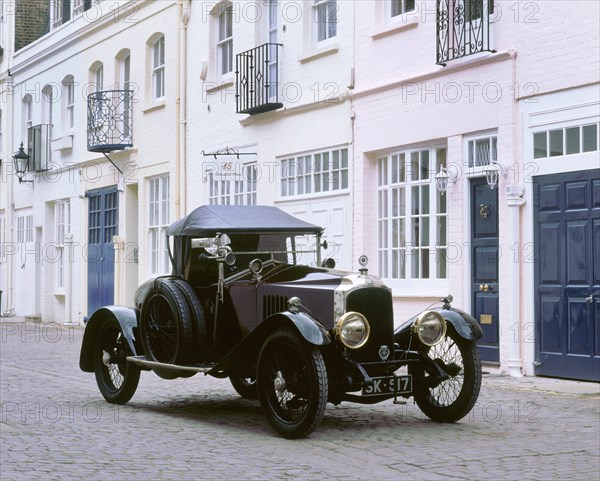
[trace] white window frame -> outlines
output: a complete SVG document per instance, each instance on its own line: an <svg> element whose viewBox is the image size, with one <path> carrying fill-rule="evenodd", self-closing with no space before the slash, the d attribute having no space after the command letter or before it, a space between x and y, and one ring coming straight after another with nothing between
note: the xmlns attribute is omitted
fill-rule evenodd
<svg viewBox="0 0 600 481"><path fill-rule="evenodd" d="M33 104L31 95L26 95L23 99L23 126L24 132L23 130L22 138L27 139L29 130L33 125Z"/></svg>
<svg viewBox="0 0 600 481"><path fill-rule="evenodd" d="M279 160L280 166L280 174L278 194L278 200L288 200L306 197L311 197L345 193L349 192L350 177L349 147L343 146L328 149L310 152L298 155L284 157Z"/></svg>
<svg viewBox="0 0 600 481"><path fill-rule="evenodd" d="M168 252L166 232L170 224L170 183L168 175L161 175L148 179L148 204L149 208L148 227L148 271L151 276L170 274L171 267Z"/></svg>
<svg viewBox="0 0 600 481"><path fill-rule="evenodd" d="M436 191L435 174L439 169L439 164L446 165L447 146L435 144L402 149L379 156L376 163L377 181L377 229L378 273L398 295L423 296L438 295L448 289L448 263L446 257L448 238L448 208L446 195ZM413 197L418 191L419 206L413 209ZM427 226L427 236L424 235L423 224ZM404 256L404 264L399 260ZM428 212L423 214L426 205ZM428 272L424 273L426 264ZM444 264L437 262L443 259Z"/></svg>
<svg viewBox="0 0 600 481"><path fill-rule="evenodd" d="M16 228L17 236L17 243L29 243L33 242L33 214L23 214L21 215L17 215L16 219L17 229Z"/></svg>
<svg viewBox="0 0 600 481"><path fill-rule="evenodd" d="M338 11L338 7L337 0L313 0L311 7L313 11L314 37L315 42L318 44L337 37Z"/></svg>
<svg viewBox="0 0 600 481"><path fill-rule="evenodd" d="M552 128L545 128L541 130L532 131L532 147L531 158L536 161L544 159L551 159L557 157L561 157L575 155L584 155L600 151L600 126L599 122L589 121L574 124L570 123L563 125L559 125ZM584 139L585 139L584 128L595 127L596 132L595 141L595 149L591 150L585 150ZM577 152L568 152L567 138L569 134L566 132L574 129L578 129L578 141L579 143ZM562 154L552 155L551 144L551 135L555 132L561 132L562 140ZM535 156L535 140L537 136L542 134L545 136L545 146L546 156Z"/></svg>
<svg viewBox="0 0 600 481"><path fill-rule="evenodd" d="M56 263L55 276L55 294L64 294L65 288L65 267L66 263L65 246L65 235L70 233L70 202L67 200L55 201L55 216L54 220L55 234Z"/></svg>
<svg viewBox="0 0 600 481"><path fill-rule="evenodd" d="M152 97L154 101L159 101L164 99L165 95L165 37L161 35L154 43L152 47Z"/></svg>
<svg viewBox="0 0 600 481"><path fill-rule="evenodd" d="M233 72L233 5L230 3L225 3L215 16L216 18L216 33L215 40L217 63L217 76L221 77ZM224 64L223 59L224 54L227 56L227 64Z"/></svg>
<svg viewBox="0 0 600 481"><path fill-rule="evenodd" d="M256 161L243 163L225 162L219 172L210 172L207 177L208 181L208 204L213 205L256 205L257 201L258 166Z"/></svg>
<svg viewBox="0 0 600 481"><path fill-rule="evenodd" d="M64 91L65 119L65 123L64 121L65 131L68 133L74 130L74 118L75 96L75 83L74 78L70 78L67 82L63 82Z"/></svg>
<svg viewBox="0 0 600 481"><path fill-rule="evenodd" d="M131 53L127 53L119 62L120 68L120 73L121 87L123 91L131 90ZM124 135L126 135L128 140L130 139L132 120L130 116L130 111L129 109L132 98L126 95L123 105L123 119Z"/></svg>
<svg viewBox="0 0 600 481"><path fill-rule="evenodd" d="M492 131L472 136L465 137L464 142L465 155L464 162L464 166L467 176L484 176L489 165L493 162L498 161L498 136L496 131ZM488 148L484 147L487 142Z"/></svg>
<svg viewBox="0 0 600 481"><path fill-rule="evenodd" d="M3 113L2 109L0 109L0 160L2 160L3 148L3 142L2 144L3 136L3 125L2 121ZM0 20L1 22L1 18Z"/></svg>
<svg viewBox="0 0 600 481"><path fill-rule="evenodd" d="M0 264L3 264L7 262L7 255L5 245L6 247L6 228L5 215L3 212L0 216ZM1 276L0 280L2 280Z"/></svg>
<svg viewBox="0 0 600 481"><path fill-rule="evenodd" d="M99 64L97 68L95 69L94 74L94 90L95 92L99 92L103 90L103 64Z"/></svg>

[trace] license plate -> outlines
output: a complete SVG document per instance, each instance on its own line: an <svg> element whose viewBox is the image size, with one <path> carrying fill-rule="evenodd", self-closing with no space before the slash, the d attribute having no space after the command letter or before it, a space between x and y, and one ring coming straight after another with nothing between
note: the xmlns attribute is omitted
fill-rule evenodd
<svg viewBox="0 0 600 481"><path fill-rule="evenodd" d="M373 378L373 383L362 388L362 396L370 396L390 394L394 394L394 380L396 384L396 393L401 394L412 393L412 375L404 375L402 376L379 377Z"/></svg>

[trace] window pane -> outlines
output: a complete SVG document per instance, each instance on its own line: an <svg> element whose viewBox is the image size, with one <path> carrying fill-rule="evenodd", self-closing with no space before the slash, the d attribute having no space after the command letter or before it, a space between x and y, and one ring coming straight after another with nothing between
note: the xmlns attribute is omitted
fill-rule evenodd
<svg viewBox="0 0 600 481"><path fill-rule="evenodd" d="M598 150L598 141L597 137L598 133L598 124L583 126L583 152L590 152Z"/></svg>
<svg viewBox="0 0 600 481"><path fill-rule="evenodd" d="M437 278L443 279L447 277L446 268L447 263L446 254L446 249L437 249Z"/></svg>
<svg viewBox="0 0 600 481"><path fill-rule="evenodd" d="M424 180L429 178L429 151L421 151L420 154L420 169L421 167L420 179Z"/></svg>
<svg viewBox="0 0 600 481"><path fill-rule="evenodd" d="M411 188L411 200L412 204L411 209L411 214L414 215L419 215L420 211L419 186L415 186Z"/></svg>
<svg viewBox="0 0 600 481"><path fill-rule="evenodd" d="M547 157L547 132L534 133L534 159L543 158Z"/></svg>
<svg viewBox="0 0 600 481"><path fill-rule="evenodd" d="M430 205L430 194L429 187L428 185L424 185L423 187L422 185L422 193L421 191L422 199L422 210L421 214L428 215L430 211L429 207Z"/></svg>
<svg viewBox="0 0 600 481"><path fill-rule="evenodd" d="M549 132L550 136L550 157L557 156L563 156L563 130L562 129Z"/></svg>
<svg viewBox="0 0 600 481"><path fill-rule="evenodd" d="M405 164L406 160L405 158L405 154L404 153L399 155L399 182L405 182L406 180L406 168Z"/></svg>
<svg viewBox="0 0 600 481"><path fill-rule="evenodd" d="M412 152L411 154L410 175L410 180L417 180L420 178L418 177L419 171L419 156L418 152Z"/></svg>
<svg viewBox="0 0 600 481"><path fill-rule="evenodd" d="M566 154L575 154L580 152L580 128L578 127L566 129Z"/></svg>
<svg viewBox="0 0 600 481"><path fill-rule="evenodd" d="M447 221L445 216L439 216L438 219L437 242L439 246L446 246L447 243L446 224Z"/></svg>

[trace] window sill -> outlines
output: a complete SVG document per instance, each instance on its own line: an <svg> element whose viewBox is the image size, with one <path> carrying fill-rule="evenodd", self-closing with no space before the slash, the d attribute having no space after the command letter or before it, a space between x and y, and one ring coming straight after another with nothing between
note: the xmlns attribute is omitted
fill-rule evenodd
<svg viewBox="0 0 600 481"><path fill-rule="evenodd" d="M142 110L142 113L145 114L158 110L165 108L166 104L164 100L157 102L150 106Z"/></svg>
<svg viewBox="0 0 600 481"><path fill-rule="evenodd" d="M63 287L62 289L57 289L54 293L53 295L56 297L65 297L66 295L66 294Z"/></svg>
<svg viewBox="0 0 600 481"><path fill-rule="evenodd" d="M305 63L330 55L337 53L339 50L339 44L335 43L328 46L320 48L316 48L312 50L308 53L301 57L299 60L300 63Z"/></svg>
<svg viewBox="0 0 600 481"><path fill-rule="evenodd" d="M62 137L57 137L59 138L52 139L51 143L53 151L60 151L69 150L73 148L73 142L74 134L73 130L71 130Z"/></svg>
<svg viewBox="0 0 600 481"><path fill-rule="evenodd" d="M373 40L376 40L405 31L415 28L419 25L418 18L417 16L413 16L404 21L397 21L379 28L369 37Z"/></svg>
<svg viewBox="0 0 600 481"><path fill-rule="evenodd" d="M220 83L212 82L207 82L210 86L205 87L205 93L210 94L215 93L221 90L226 89L234 85L234 78L231 76L225 76L221 78Z"/></svg>

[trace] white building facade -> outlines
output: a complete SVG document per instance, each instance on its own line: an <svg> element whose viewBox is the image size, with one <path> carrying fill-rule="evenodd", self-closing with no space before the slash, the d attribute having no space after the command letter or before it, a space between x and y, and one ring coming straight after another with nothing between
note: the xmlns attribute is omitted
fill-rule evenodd
<svg viewBox="0 0 600 481"><path fill-rule="evenodd" d="M22 315L32 304L19 299L19 285L36 286L35 310L49 320L79 320L103 303L129 304L140 280L170 272L163 230L174 220L202 204L270 204L326 228L327 254L343 269L356 269L358 255L368 255L370 273L381 276L393 290L397 324L450 292L457 306L473 314L485 332L479 347L483 360L513 375L542 375L600 380L600 285L599 72L598 7L592 2L513 2L482 0L388 0L355 2L327 0L239 1L120 2L117 10L103 2L72 2L69 19L53 7L50 33L15 53L12 69L14 88L10 141L3 140L3 154L16 151L29 126L52 124L52 168L22 185L11 175L0 213L6 218L5 237L23 253L55 241L64 252L70 247L63 238L85 246L71 263L19 263L15 254L2 266L10 297L2 302ZM121 172L100 151L88 152L87 134L106 128L100 119L89 124L86 95L106 90L127 90L132 87L132 139L123 128L120 147L107 154ZM47 102L44 92L55 92L60 101ZM93 11L101 12L93 21L85 21ZM61 278L71 287L59 290ZM76 85L72 103L70 85Z"/></svg>

